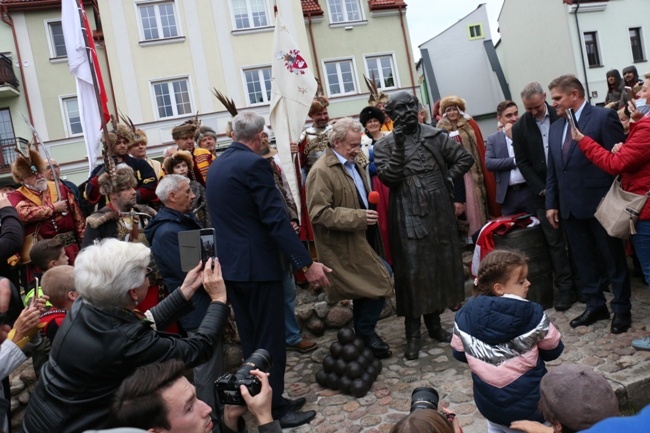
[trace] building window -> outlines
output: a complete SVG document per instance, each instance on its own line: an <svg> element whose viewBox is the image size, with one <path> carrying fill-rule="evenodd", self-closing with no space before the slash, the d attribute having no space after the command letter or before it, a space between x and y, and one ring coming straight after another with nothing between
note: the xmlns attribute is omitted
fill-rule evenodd
<svg viewBox="0 0 650 433"><path fill-rule="evenodd" d="M467 30L468 28L468 36L470 40L477 39L484 39L484 36L482 24L478 23L480 24L474 24L468 25Z"/></svg>
<svg viewBox="0 0 650 433"><path fill-rule="evenodd" d="M192 113L192 109L190 99L188 79L184 78L176 80L152 83L154 93L156 100L156 104L158 111L158 117L163 118L180 116Z"/></svg>
<svg viewBox="0 0 650 433"><path fill-rule="evenodd" d="M358 21L362 20L360 0L328 0L328 3L331 23L339 23L351 21Z"/></svg>
<svg viewBox="0 0 650 433"><path fill-rule="evenodd" d="M630 40L633 58L633 62L642 62L646 60L645 57L642 42L642 37L641 28L630 28L629 30L630 36Z"/></svg>
<svg viewBox="0 0 650 433"><path fill-rule="evenodd" d="M245 29L269 26L267 15L266 0L231 0L233 14L236 29Z"/></svg>
<svg viewBox="0 0 650 433"><path fill-rule="evenodd" d="M70 97L62 99L65 122L66 122L67 135L70 136L78 135L83 133L81 122L79 109L77 97Z"/></svg>
<svg viewBox="0 0 650 433"><path fill-rule="evenodd" d="M378 88L384 89L396 87L397 85L395 75L395 71L393 59L392 55L387 55L383 56L366 57L366 63L368 75L367 75L370 79L374 78Z"/></svg>
<svg viewBox="0 0 650 433"><path fill-rule="evenodd" d="M353 64L351 60L341 60L339 61L326 62L325 65L327 84L329 93L331 96L355 93L355 87L353 75Z"/></svg>
<svg viewBox="0 0 650 433"><path fill-rule="evenodd" d="M58 58L67 57L66 50L61 21L51 21L47 23L49 33L51 56L53 58Z"/></svg>
<svg viewBox="0 0 650 433"><path fill-rule="evenodd" d="M178 27L176 22L174 2L162 2L160 3L150 3L138 5L142 30L142 38L146 41L178 37L179 35Z"/></svg>
<svg viewBox="0 0 650 433"><path fill-rule="evenodd" d="M261 68L244 70L245 79L247 88L248 99L250 105L266 103L270 103L271 95L271 67Z"/></svg>
<svg viewBox="0 0 650 433"><path fill-rule="evenodd" d="M586 51L588 63L590 67L597 67L602 66L600 58L597 36L597 32L585 32L584 35L585 51Z"/></svg>

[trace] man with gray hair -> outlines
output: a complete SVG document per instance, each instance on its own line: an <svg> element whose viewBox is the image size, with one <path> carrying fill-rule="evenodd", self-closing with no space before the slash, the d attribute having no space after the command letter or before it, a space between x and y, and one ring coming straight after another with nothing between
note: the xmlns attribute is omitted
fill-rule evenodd
<svg viewBox="0 0 650 433"><path fill-rule="evenodd" d="M258 154L262 144L264 117L251 111L239 113L233 120L234 141L210 167L207 178L208 204L219 250L228 252L220 257L224 278L240 335L244 358L250 356L255 349L264 348L270 353L273 361L270 371L270 381L273 392L273 418L279 420L282 428L295 427L309 422L316 416L314 411L296 412L307 401L303 398L290 400L283 397L286 356L283 293L282 281L287 270L283 264L288 261L294 270L303 270L308 281L316 287L330 285L325 273L331 270L313 260L298 238L289 220L281 194L275 185L271 165Z"/></svg>
<svg viewBox="0 0 650 433"><path fill-rule="evenodd" d="M169 174L161 179L156 189L156 194L163 205L145 229L145 234L160 274L167 289L170 293L180 287L187 273L182 270L180 264L180 252L178 240L178 232L192 230L198 230L202 228L191 213L191 204L195 196L190 187L189 179L185 176ZM213 383L224 372L222 343L221 339L209 362L194 368L194 380L199 398L211 406L214 414L221 413L214 396ZM199 288L192 298L194 309L179 319L180 326L191 336L196 333L207 311L210 302L210 298L203 288Z"/></svg>
<svg viewBox="0 0 650 433"><path fill-rule="evenodd" d="M323 156L314 163L308 175L306 185L308 210L312 223L318 257L338 272L331 276L332 284L326 291L330 301L353 299L353 319L355 331L378 358L388 358L391 354L388 345L377 335L375 328L383 308L386 297L391 296L393 290L388 267L382 257L383 247L377 226L379 213L371 207L368 197L370 189L364 169L356 160L364 128L359 122L350 118L344 118L337 121L329 133L328 145Z"/></svg>
<svg viewBox="0 0 650 433"><path fill-rule="evenodd" d="M525 112L512 127L512 140L516 163L532 194L536 215L541 224L548 247L553 269L554 283L560 292L554 304L557 311L563 311L569 309L579 298L574 287L564 235L562 228L554 229L546 217L545 201L548 153L548 144L550 125L557 120L558 116L555 109L546 103L546 95L540 83L534 81L528 83L521 92L521 96Z"/></svg>

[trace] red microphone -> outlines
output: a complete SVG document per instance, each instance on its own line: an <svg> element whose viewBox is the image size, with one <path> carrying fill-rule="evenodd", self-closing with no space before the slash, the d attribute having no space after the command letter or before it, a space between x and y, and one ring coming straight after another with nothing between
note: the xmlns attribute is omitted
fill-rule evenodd
<svg viewBox="0 0 650 433"><path fill-rule="evenodd" d="M376 191L371 191L368 196L369 209L372 210L377 210L377 204L379 203L380 199L380 194Z"/></svg>

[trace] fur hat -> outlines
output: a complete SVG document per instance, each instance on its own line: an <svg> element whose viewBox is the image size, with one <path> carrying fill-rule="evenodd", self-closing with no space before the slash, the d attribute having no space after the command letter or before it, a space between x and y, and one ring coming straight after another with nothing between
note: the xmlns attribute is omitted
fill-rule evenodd
<svg viewBox="0 0 650 433"><path fill-rule="evenodd" d="M172 137L174 140L181 139L189 137L194 137L196 131L200 126L200 122L197 117L196 119L191 119L187 121L182 124L177 126L172 129Z"/></svg>
<svg viewBox="0 0 650 433"><path fill-rule="evenodd" d="M186 162L188 169L188 173L193 173L193 158L190 152L181 150L173 153L172 156L164 159L163 164L164 169L167 174L173 174L173 167L182 162Z"/></svg>
<svg viewBox="0 0 650 433"><path fill-rule="evenodd" d="M561 364L548 372L542 379L540 385L540 391L541 397L551 416L563 425L573 430L578 431L584 430L603 419L619 415L617 396L607 380L601 375L595 372L590 368L572 364Z"/></svg>
<svg viewBox="0 0 650 433"><path fill-rule="evenodd" d="M378 120L382 125L385 121L385 115L382 110L373 106L368 106L363 108L359 115L359 120L361 124L365 127L366 124L369 120L374 119Z"/></svg>
<svg viewBox="0 0 650 433"><path fill-rule="evenodd" d="M325 109L329 106L329 101L326 97L322 96L316 98L314 98L310 107L308 114L309 118L318 113L319 113Z"/></svg>
<svg viewBox="0 0 650 433"><path fill-rule="evenodd" d="M137 128L134 133L134 139L131 146L143 143L146 147L148 143L148 138L145 132L141 129Z"/></svg>
<svg viewBox="0 0 650 433"><path fill-rule="evenodd" d="M30 148L27 154L20 152L15 161L11 164L11 170L14 181L22 183L25 178L32 175L40 173L42 174L45 168L45 162L37 151Z"/></svg>
<svg viewBox="0 0 650 433"><path fill-rule="evenodd" d="M115 194L130 188L134 188L137 184L133 169L129 166L125 164L119 164L115 169L114 173L105 172L99 176L98 181L100 193L105 196L111 194Z"/></svg>
<svg viewBox="0 0 650 433"><path fill-rule="evenodd" d="M123 138L127 142L127 146L130 147L132 146L135 138L135 134L129 127L125 125L120 123L116 123L114 129L109 132L109 151L114 146L119 138ZM104 136L102 133L102 143L104 143Z"/></svg>
<svg viewBox="0 0 650 433"><path fill-rule="evenodd" d="M211 128L207 126L202 126L195 132L194 139L196 144L198 145L203 138L207 136L208 136L212 137L216 142L217 140L217 135L215 131Z"/></svg>
<svg viewBox="0 0 650 433"><path fill-rule="evenodd" d="M448 96L443 98L440 102L440 112L444 114L445 110L449 107L453 106L457 106L461 111L465 112L466 108L465 101L461 98L457 96Z"/></svg>

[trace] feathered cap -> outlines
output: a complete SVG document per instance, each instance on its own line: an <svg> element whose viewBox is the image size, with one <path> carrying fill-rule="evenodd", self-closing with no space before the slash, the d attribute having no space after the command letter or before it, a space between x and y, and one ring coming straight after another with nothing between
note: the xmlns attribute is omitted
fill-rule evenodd
<svg viewBox="0 0 650 433"><path fill-rule="evenodd" d="M172 129L172 137L174 140L181 139L189 137L194 137L196 131L200 126L201 122L198 118L198 112L194 119L188 120L182 124L177 126Z"/></svg>
<svg viewBox="0 0 650 433"><path fill-rule="evenodd" d="M215 88L213 88L212 92L215 97L220 101L231 115L233 118L239 113L233 100L222 93ZM231 138L232 138L233 129L231 121L228 121L226 127L226 135Z"/></svg>
<svg viewBox="0 0 650 433"><path fill-rule="evenodd" d="M133 122L130 117L123 115L125 114L120 113L120 118L129 129L131 132L132 138L128 145L129 148L138 144L143 143L147 145L148 140L146 134L142 129L136 128ZM123 126L118 123L117 127Z"/></svg>
<svg viewBox="0 0 650 433"><path fill-rule="evenodd" d="M374 75L374 70L370 79L364 75L364 79L369 90L370 94L368 101L368 104L373 107L378 103L387 103L389 99L388 95L385 94L378 89Z"/></svg>
<svg viewBox="0 0 650 433"><path fill-rule="evenodd" d="M116 166L113 172L105 172L99 176L98 181L100 193L105 196L112 194L116 194L130 188L134 188L137 184L133 169L125 164L123 163Z"/></svg>
<svg viewBox="0 0 650 433"><path fill-rule="evenodd" d="M119 123L119 119L116 119L115 116L111 115L111 126L112 130L108 132L109 140L109 150L113 147L119 138L123 138L127 142L127 146L130 147L135 139L133 130L128 126L124 124ZM102 136L102 142L104 145L105 139L103 133Z"/></svg>
<svg viewBox="0 0 650 433"><path fill-rule="evenodd" d="M316 114L320 112L329 106L329 99L325 96L323 88L320 80L316 79L318 85L316 94L309 109L308 116L311 117Z"/></svg>
<svg viewBox="0 0 650 433"><path fill-rule="evenodd" d="M465 102L461 97L455 96L447 96L443 98L440 102L440 112L444 114L445 110L449 107L453 106L457 106L464 113L466 108Z"/></svg>
<svg viewBox="0 0 650 433"><path fill-rule="evenodd" d="M11 165L11 170L14 181L21 183L26 177L43 172L45 168L45 162L40 155L37 150L31 148L31 144L28 144L26 153L16 146L15 151L19 154Z"/></svg>
<svg viewBox="0 0 650 433"><path fill-rule="evenodd" d="M187 151L176 151L171 156L164 159L163 164L164 169L167 174L173 174L173 167L182 162L186 162L188 169L188 173L193 173L193 158L191 153Z"/></svg>
<svg viewBox="0 0 650 433"><path fill-rule="evenodd" d="M194 139L197 145L199 144L204 137L208 136L212 137L216 142L217 140L217 135L215 131L211 128L207 126L201 126L195 133Z"/></svg>

